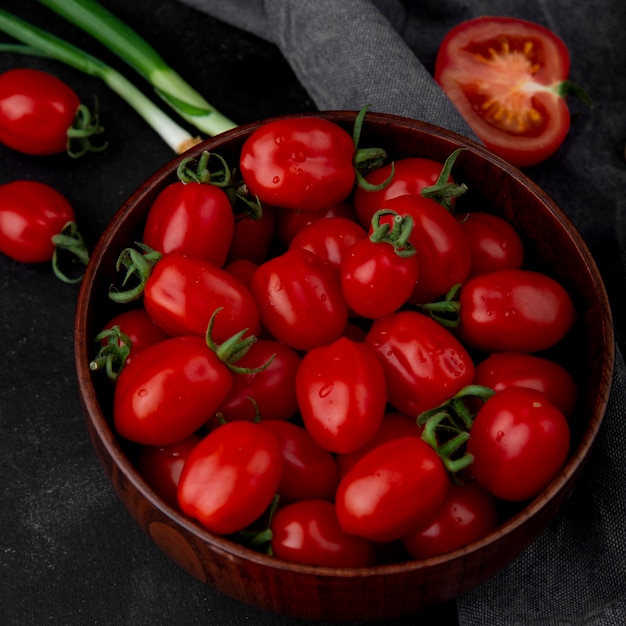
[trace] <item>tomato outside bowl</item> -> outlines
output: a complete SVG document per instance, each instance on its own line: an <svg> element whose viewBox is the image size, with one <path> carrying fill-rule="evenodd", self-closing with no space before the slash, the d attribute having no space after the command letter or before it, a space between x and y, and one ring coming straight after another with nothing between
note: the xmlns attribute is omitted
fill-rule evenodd
<svg viewBox="0 0 626 626"><path fill-rule="evenodd" d="M359 146L383 146L391 159L418 156L443 161L457 148L465 148L452 168L455 179L468 185L468 202L506 218L518 230L526 246L527 265L551 275L562 283L572 296L578 312L578 323L563 343L562 359L571 367L580 391L578 405L572 420L572 442L569 458L560 472L538 497L510 511L509 515L491 534L462 548L437 557L356 568L335 568L303 565L280 560L211 533L164 502L147 485L133 463L133 446L116 434L112 424L112 387L107 378L89 368L96 349L95 336L120 308L108 298L109 286L119 278L115 268L119 253L140 238L148 210L158 193L176 178L176 168L184 157L199 157L203 150L214 152L235 164L244 139L268 119L245 125L211 138L172 160L142 184L119 209L94 248L78 296L75 325L75 355L79 389L89 434L97 456L121 501L144 532L172 560L202 582L239 601L282 615L324 621L363 621L387 619L407 615L455 598L484 582L509 564L540 535L570 496L587 463L605 413L612 380L614 361L614 338L612 320L605 288L591 253L570 220L551 198L523 173L475 142L451 132L419 121L383 114L367 113ZM351 133L356 111L312 113L338 123Z"/></svg>

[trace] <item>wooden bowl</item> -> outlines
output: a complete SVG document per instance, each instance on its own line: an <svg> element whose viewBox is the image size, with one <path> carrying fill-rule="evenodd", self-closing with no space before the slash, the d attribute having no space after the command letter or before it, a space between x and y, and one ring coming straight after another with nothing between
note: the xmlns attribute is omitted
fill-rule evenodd
<svg viewBox="0 0 626 626"><path fill-rule="evenodd" d="M452 170L456 180L467 184L470 190L461 200L473 203L480 199L484 208L507 218L517 229L525 241L528 264L553 276L569 290L579 313L579 323L564 343L562 357L571 365L580 390L580 402L574 417L571 454L564 468L541 495L509 516L493 533L459 550L434 558L350 569L339 569L294 564L261 554L220 536L213 535L163 502L146 484L133 465L127 444L113 432L111 415L112 393L108 381L88 368L96 347L94 337L119 308L107 298L109 285L117 280L115 264L119 252L139 239L148 210L160 190L176 179L176 168L182 157L175 158L136 190L111 221L94 250L78 296L75 330L75 354L80 392L89 433L96 452L117 493L138 524L171 559L201 581L242 602L294 617L339 621L376 620L409 614L440 602L452 600L481 583L509 564L539 535L569 497L585 466L603 418L611 385L614 359L614 338L609 305L601 277L587 247L570 221L543 190L517 170L479 145L452 132L417 121L370 112L366 118L360 146L385 146L391 158L421 156L444 161L457 147L465 147ZM184 156L198 157L203 150L213 151L235 164L241 144L262 121L228 131L191 149ZM339 111L319 114L351 130L356 113Z"/></svg>

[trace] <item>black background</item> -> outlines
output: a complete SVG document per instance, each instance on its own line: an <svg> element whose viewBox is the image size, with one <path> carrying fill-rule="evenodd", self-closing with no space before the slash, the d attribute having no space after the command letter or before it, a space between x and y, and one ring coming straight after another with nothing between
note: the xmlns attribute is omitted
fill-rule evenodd
<svg viewBox="0 0 626 626"><path fill-rule="evenodd" d="M73 323L78 286L60 283L47 264L28 266L0 255L0 558L0 622L4 624L120 625L167 624L277 624L292 625L300 622L247 607L206 587L171 562L140 530L118 500L93 452L79 403L73 355ZM279 114L314 110L313 105L275 46L170 0L161 2L109 0L105 5L151 42L167 61L221 111L239 124ZM65 195L74 207L80 230L91 249L119 207L135 188L173 156L172 151L126 103L99 81L58 63L40 58L0 53L0 72L23 65L52 72L70 84L88 106L97 98L110 147L104 152L75 161L66 156L27 157L0 145L0 184L20 178L46 182ZM122 71L148 94L152 92L119 60L93 40L38 3L32 1L3 3L5 8L69 40ZM451 604L420 615L420 624L456 622L455 605ZM408 616L389 624L414 624L417 616Z"/></svg>

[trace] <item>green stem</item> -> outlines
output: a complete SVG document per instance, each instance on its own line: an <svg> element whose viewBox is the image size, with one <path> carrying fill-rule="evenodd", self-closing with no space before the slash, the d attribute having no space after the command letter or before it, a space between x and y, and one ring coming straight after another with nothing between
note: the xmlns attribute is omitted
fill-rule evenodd
<svg viewBox="0 0 626 626"><path fill-rule="evenodd" d="M162 99L183 118L200 130L212 136L236 127L235 123L222 114L165 62L152 46L135 31L104 7L93 0L40 0L40 2L89 34L103 44L127 63L150 83Z"/></svg>
<svg viewBox="0 0 626 626"><path fill-rule="evenodd" d="M0 30L29 47L25 51L34 50L40 55L63 63L81 72L104 81L107 86L124 100L153 128L173 151L180 153L199 141L190 134L160 109L136 87L120 73L97 58L68 42L13 15L7 11L0 9Z"/></svg>

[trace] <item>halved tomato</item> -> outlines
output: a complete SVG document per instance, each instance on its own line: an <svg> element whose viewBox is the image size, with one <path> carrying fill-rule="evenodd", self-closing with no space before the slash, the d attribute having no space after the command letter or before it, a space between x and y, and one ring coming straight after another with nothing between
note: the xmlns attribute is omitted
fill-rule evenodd
<svg viewBox="0 0 626 626"><path fill-rule="evenodd" d="M570 127L570 115L565 96L573 87L578 93L582 91L567 80L570 67L569 52L564 42L550 30L536 23L515 18L487 16L468 20L451 29L442 41L436 59L435 78L478 137L493 152L519 167L534 165L546 159L556 151L565 139Z"/></svg>

